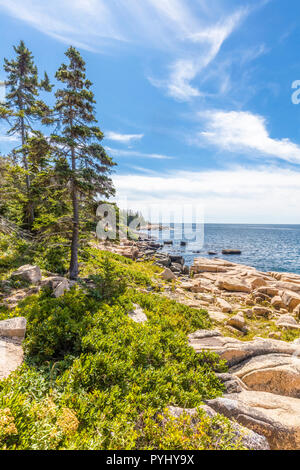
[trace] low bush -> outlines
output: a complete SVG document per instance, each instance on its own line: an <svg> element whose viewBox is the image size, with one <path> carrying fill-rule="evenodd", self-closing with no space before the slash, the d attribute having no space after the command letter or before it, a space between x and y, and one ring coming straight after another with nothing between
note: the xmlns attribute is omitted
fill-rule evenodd
<svg viewBox="0 0 300 470"><path fill-rule="evenodd" d="M205 399L211 399L221 395L224 388L214 373L226 371L225 363L212 353L196 354L188 344L188 334L198 329L211 327L207 312L179 304L158 294L146 292L145 287L154 286L158 270L149 263L136 263L119 256L87 249L82 256L82 270L91 277L95 287L92 291L87 284L73 288L56 300L46 290L25 300L8 316L26 316L28 324L25 346L25 364L7 379L0 382L0 448L5 449L163 449L202 449L241 447L236 441L232 441L233 431L229 421L209 418L203 415L195 432L186 418L172 419L162 425L157 418L170 405L191 409L200 406ZM136 323L128 316L137 303L149 318L145 324Z"/></svg>

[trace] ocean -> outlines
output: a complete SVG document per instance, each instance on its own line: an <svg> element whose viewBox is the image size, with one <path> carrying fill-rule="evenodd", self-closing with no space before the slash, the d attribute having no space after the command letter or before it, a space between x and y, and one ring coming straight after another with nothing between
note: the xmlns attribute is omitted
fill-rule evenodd
<svg viewBox="0 0 300 470"><path fill-rule="evenodd" d="M300 274L300 225L271 225L239 224L207 224L203 225L187 224L175 224L168 230L152 230L150 234L159 240L173 240L173 245L164 245L161 251L182 255L187 265L192 265L195 258L200 257L212 258L207 251L217 251L216 257L251 266L263 271L291 272ZM223 249L238 249L242 251L241 255L226 256L221 253ZM181 246L181 242L186 240L186 246Z"/></svg>

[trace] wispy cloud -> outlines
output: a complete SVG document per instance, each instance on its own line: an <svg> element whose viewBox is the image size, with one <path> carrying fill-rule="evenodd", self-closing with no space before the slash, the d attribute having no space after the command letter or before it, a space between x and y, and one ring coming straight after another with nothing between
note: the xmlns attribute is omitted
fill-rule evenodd
<svg viewBox="0 0 300 470"><path fill-rule="evenodd" d="M192 138L192 142L202 145L208 143L221 149L232 152L247 153L269 156L279 158L294 163L300 163L300 146L293 142L288 138L280 139L273 139L268 132L266 119L262 116L248 112L238 111L232 111L228 112L216 110L203 113L199 113L199 116L206 121L205 130L198 133L196 137Z"/></svg>
<svg viewBox="0 0 300 470"><path fill-rule="evenodd" d="M152 77L148 77L150 82L155 86L166 89L168 95L180 101L188 101L203 94L194 86L191 83L217 56L224 42L238 25L248 12L246 8L237 11L223 20L205 28L201 27L199 31L191 33L187 33L184 39L190 44L188 49L194 52L187 54L191 57L176 60L170 67L170 73L167 79L160 80ZM197 44L196 52L191 44Z"/></svg>
<svg viewBox="0 0 300 470"><path fill-rule="evenodd" d="M180 101L188 101L192 98L200 96L200 92L197 88L192 86L190 82L194 79L198 72L199 68L197 64L194 60L190 59L183 59L175 62L170 68L171 72L169 78L165 80L156 79L148 76L148 78L151 84L159 88L166 89L168 95Z"/></svg>
<svg viewBox="0 0 300 470"><path fill-rule="evenodd" d="M0 128L0 142L7 143L11 143L18 142L19 138L15 135L7 135L8 127L4 125L1 125Z"/></svg>
<svg viewBox="0 0 300 470"><path fill-rule="evenodd" d="M126 144L130 144L134 141L141 140L144 136L144 134L123 134L111 131L107 131L105 134L105 139L107 140L114 141Z"/></svg>
<svg viewBox="0 0 300 470"><path fill-rule="evenodd" d="M153 85L162 89L171 97L181 101L189 101L202 95L199 85L193 82L217 57L223 44L235 29L236 30L251 9L247 6L231 8L225 7L223 0L213 0L213 9L208 1L194 2L187 0L102 0L53 0L49 3L38 0L0 0L0 9L60 41L95 52L106 52L116 45L125 44L129 47L137 45L147 47L148 51L159 50L165 55L164 59L165 69L148 74L148 78ZM238 5L243 5L242 0Z"/></svg>
<svg viewBox="0 0 300 470"><path fill-rule="evenodd" d="M173 159L175 158L170 156L154 153L145 153L137 151L131 150L124 150L111 148L106 146L106 148L107 152L114 156L119 157L131 157L146 158L162 160L168 159L167 160Z"/></svg>
<svg viewBox="0 0 300 470"><path fill-rule="evenodd" d="M118 199L127 198L130 207L137 210L150 204L159 204L163 201L164 207L181 207L185 204L200 208L205 207L205 221L231 223L300 223L299 207L300 201L300 189L299 182L300 172L293 170L263 166L253 169L237 167L224 170L219 170L192 172L173 171L164 176L158 175L142 175L134 174L118 175L114 176Z"/></svg>
<svg viewBox="0 0 300 470"><path fill-rule="evenodd" d="M5 142L3 143L12 142L17 142L18 140L17 138L13 136L1 135L0 136L0 142Z"/></svg>

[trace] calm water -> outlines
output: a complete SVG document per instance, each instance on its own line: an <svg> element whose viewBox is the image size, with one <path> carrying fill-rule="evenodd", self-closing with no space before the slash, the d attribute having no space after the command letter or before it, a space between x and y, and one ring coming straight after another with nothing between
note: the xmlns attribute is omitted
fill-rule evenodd
<svg viewBox="0 0 300 470"><path fill-rule="evenodd" d="M254 225L222 224L208 224L203 227L190 224L185 225L184 230L181 224L174 224L174 230L160 232L152 230L151 234L160 240L173 239L173 246L165 246L162 251L166 251L172 253L180 253L186 259L186 264L191 265L195 257L202 257L213 258L206 253L210 250L217 251L217 258L225 258L233 261L251 266L263 271L272 271L300 273L300 225ZM223 256L221 253L222 249L240 249L243 254L236 256ZM197 234L196 240L187 242L187 247L180 247L180 241L186 239L191 240L195 233ZM196 253L199 249L201 253Z"/></svg>

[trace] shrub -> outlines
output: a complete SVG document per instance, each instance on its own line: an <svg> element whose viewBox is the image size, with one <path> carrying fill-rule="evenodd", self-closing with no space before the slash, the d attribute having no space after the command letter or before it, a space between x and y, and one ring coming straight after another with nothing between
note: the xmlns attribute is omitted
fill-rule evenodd
<svg viewBox="0 0 300 470"><path fill-rule="evenodd" d="M27 317L27 334L25 344L25 348L26 354L33 358L38 362L61 359L67 354L79 354L81 350L81 346L82 338L86 333L92 322L92 314L95 309L95 302L77 288L73 288L68 292L66 292L64 296L58 299L49 297L45 291L39 295L28 298L16 309L15 314Z"/></svg>
<svg viewBox="0 0 300 470"><path fill-rule="evenodd" d="M156 417L151 414L141 417L140 422L141 430L140 447L146 450L151 450L155 449L164 450L234 450L243 448L241 437L237 436L229 420L222 416L216 415L212 418L205 414L203 410L199 409L196 415L192 416L186 412L182 413L179 417L172 416L167 408L163 414L159 413Z"/></svg>
<svg viewBox="0 0 300 470"><path fill-rule="evenodd" d="M116 264L111 261L108 256L105 256L101 264L98 269L98 273L94 275L88 276L93 283L94 287L89 289L89 292L92 297L98 300L111 302L117 297L124 293L126 289L126 283L124 279L120 275L117 268Z"/></svg>

